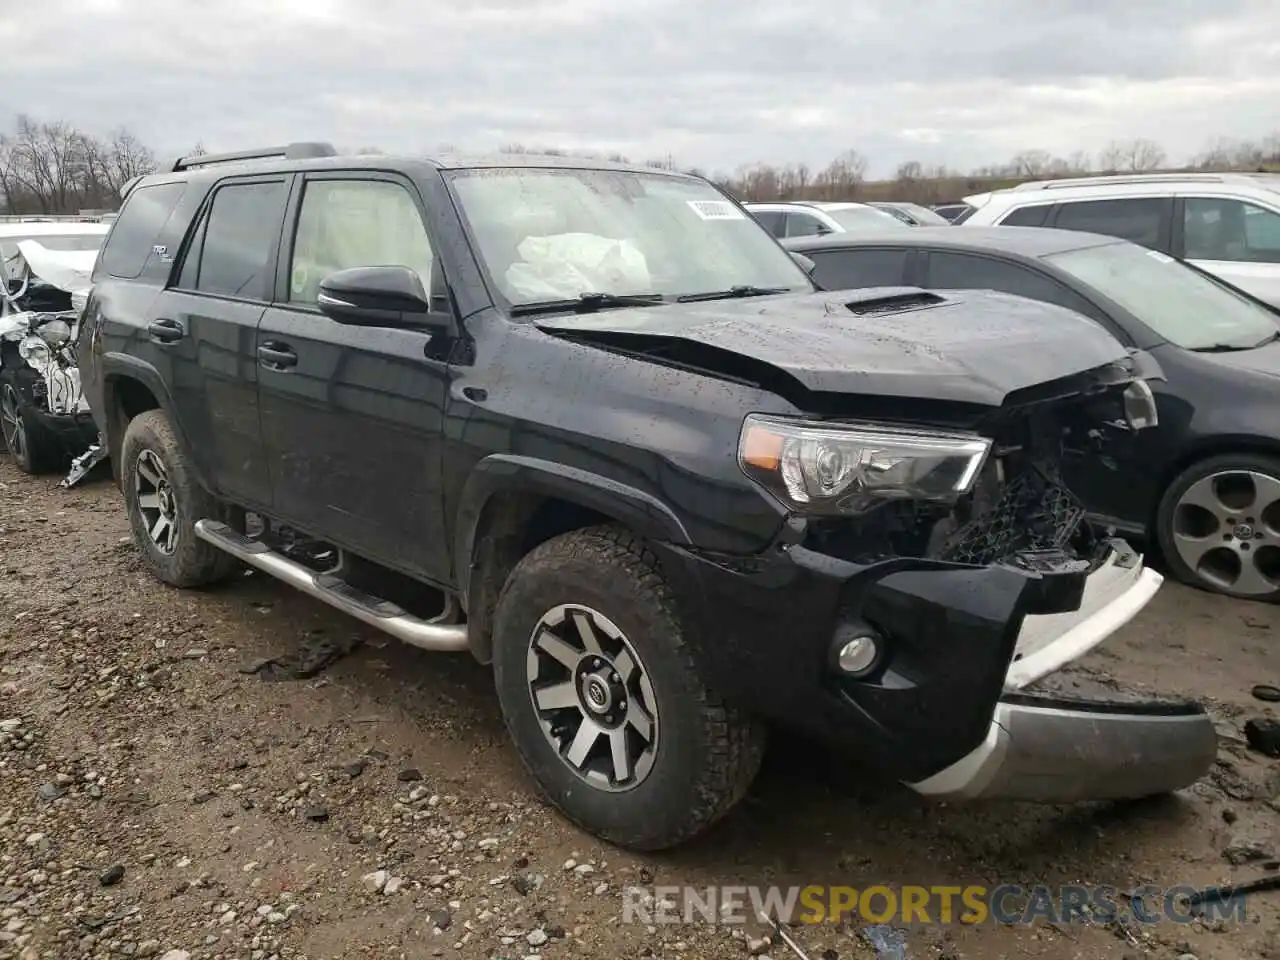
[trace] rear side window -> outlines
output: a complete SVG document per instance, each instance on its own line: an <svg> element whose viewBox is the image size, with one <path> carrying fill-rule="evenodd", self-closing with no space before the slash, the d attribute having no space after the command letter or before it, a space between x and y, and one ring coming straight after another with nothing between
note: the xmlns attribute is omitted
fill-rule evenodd
<svg viewBox="0 0 1280 960"><path fill-rule="evenodd" d="M1014 210L1001 221L1001 225L1037 227L1043 226L1048 212L1052 205L1048 204L1025 206Z"/></svg>
<svg viewBox="0 0 1280 960"><path fill-rule="evenodd" d="M152 253L157 239L186 190L184 181L139 187L131 191L108 237L99 261L100 268L112 277L129 280L138 278Z"/></svg>
<svg viewBox="0 0 1280 960"><path fill-rule="evenodd" d="M825 290L837 290L881 286L898 286L903 285L908 252L904 249L846 249L842 250L809 252L805 254L817 264L813 279Z"/></svg>
<svg viewBox="0 0 1280 960"><path fill-rule="evenodd" d="M787 212L785 216L786 220L786 237L820 236L833 232L820 220L812 214Z"/></svg>
<svg viewBox="0 0 1280 960"><path fill-rule="evenodd" d="M784 214L779 211L749 211L753 217L775 237L780 238L785 235L784 224Z"/></svg>
<svg viewBox="0 0 1280 960"><path fill-rule="evenodd" d="M933 251L928 256L928 288L933 289L986 289L1065 307L1096 319L1096 312L1085 299L1054 279L1021 265L990 258L957 253Z"/></svg>
<svg viewBox="0 0 1280 960"><path fill-rule="evenodd" d="M1122 238L1152 249L1159 248L1163 215L1171 208L1171 201L1163 198L1137 198L1090 201L1068 202L1060 206L1053 225L1057 228L1088 232Z"/></svg>
<svg viewBox="0 0 1280 960"><path fill-rule="evenodd" d="M199 231L187 254L180 280L180 286L214 295L267 300L273 280L269 270L271 254L279 237L287 197L286 182L280 181L226 184L218 188Z"/></svg>

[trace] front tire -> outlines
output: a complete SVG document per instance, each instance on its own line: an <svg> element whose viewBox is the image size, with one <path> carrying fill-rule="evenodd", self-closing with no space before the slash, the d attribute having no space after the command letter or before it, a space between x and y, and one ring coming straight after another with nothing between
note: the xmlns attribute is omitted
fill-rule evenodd
<svg viewBox="0 0 1280 960"><path fill-rule="evenodd" d="M535 548L514 568L497 603L494 631L495 680L504 719L525 766L544 793L572 822L605 839L634 850L659 850L687 841L727 813L744 795L759 769L765 736L759 724L717 698L702 682L685 638L685 625L655 558L636 537L617 527L596 527L564 534Z"/></svg>
<svg viewBox="0 0 1280 960"><path fill-rule="evenodd" d="M121 483L133 536L151 572L161 581L177 587L195 587L216 583L229 577L240 567L236 559L197 537L193 526L200 519L222 519L225 513L220 503L201 486L189 458L179 442L166 413L154 408L135 417L128 425L121 446Z"/></svg>
<svg viewBox="0 0 1280 960"><path fill-rule="evenodd" d="M1191 586L1237 598L1271 602L1280 601L1280 460L1266 456L1245 453L1213 456L1188 467L1170 485L1161 499L1156 518L1156 536L1164 558L1175 578Z"/></svg>

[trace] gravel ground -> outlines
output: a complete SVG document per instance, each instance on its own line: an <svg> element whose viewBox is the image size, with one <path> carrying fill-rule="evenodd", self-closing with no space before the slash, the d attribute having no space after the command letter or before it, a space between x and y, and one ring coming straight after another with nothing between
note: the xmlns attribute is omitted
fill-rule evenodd
<svg viewBox="0 0 1280 960"><path fill-rule="evenodd" d="M873 783L800 744L779 738L747 803L704 839L674 853L638 858L578 832L537 800L506 740L487 671L466 657L439 657L402 647L262 576L250 575L216 591L179 593L153 582L136 559L117 490L103 479L71 491L17 474L0 456L0 958L162 957L168 960L335 958L705 957L793 956L754 927L622 924L620 890L632 885L962 883L1205 885L1255 877L1270 869L1280 843L1280 764L1246 748L1243 723L1275 708L1250 697L1253 684L1280 682L1280 608L1234 602L1167 585L1144 615L1080 668L1085 679L1195 696L1207 701L1223 735L1219 767L1183 796L1139 804L1054 808L1019 805L933 807L890 785ZM1196 958L1206 960L1280 959L1280 892L1255 895L1245 923L921 927L903 931L908 958ZM253 667L319 638L353 651L309 679L272 681ZM795 928L792 935L813 960L877 956L864 928L854 925Z"/></svg>

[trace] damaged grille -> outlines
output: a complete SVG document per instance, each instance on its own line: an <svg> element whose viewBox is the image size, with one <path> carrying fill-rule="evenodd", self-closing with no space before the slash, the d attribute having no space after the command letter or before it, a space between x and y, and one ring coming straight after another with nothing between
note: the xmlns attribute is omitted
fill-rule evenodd
<svg viewBox="0 0 1280 960"><path fill-rule="evenodd" d="M983 565L1013 558L1026 567L1052 566L1060 570L1064 560L1068 560L1071 544L1084 519L1085 511L1080 501L1065 487L1055 464L1045 462L1030 465L1005 485L986 509L980 509L945 540L938 553L940 559L954 562Z"/></svg>

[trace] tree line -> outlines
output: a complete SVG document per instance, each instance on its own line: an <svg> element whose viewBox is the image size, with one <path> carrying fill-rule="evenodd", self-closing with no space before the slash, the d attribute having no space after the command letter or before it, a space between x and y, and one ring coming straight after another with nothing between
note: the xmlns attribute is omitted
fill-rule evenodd
<svg viewBox="0 0 1280 960"><path fill-rule="evenodd" d="M762 163L745 164L729 174L679 166L671 156L642 161L652 167L683 170L710 178L740 200L900 200L927 204L953 201L971 193L1000 188L1033 179L1103 173L1120 173L1162 170L1280 170L1280 135L1279 131L1259 141L1215 140L1187 164L1174 167L1160 144L1146 139L1115 141L1094 156L1080 150L1064 158L1042 150L1021 151L1005 163L964 172L914 161L899 164L892 179L868 180L869 159L856 149L845 150L820 169L801 163L778 166ZM9 132L0 134L0 212L23 215L61 215L118 208L120 189L128 180L157 169L157 154L130 131L121 127L104 136L92 135L64 121L44 121L22 114ZM536 153L580 156L584 153L560 148L508 144L498 148L503 154ZM606 158L627 163L629 158L614 153ZM376 147L363 147L355 153L380 153ZM206 152L199 143L187 155ZM453 152L451 145L440 145L440 152Z"/></svg>

